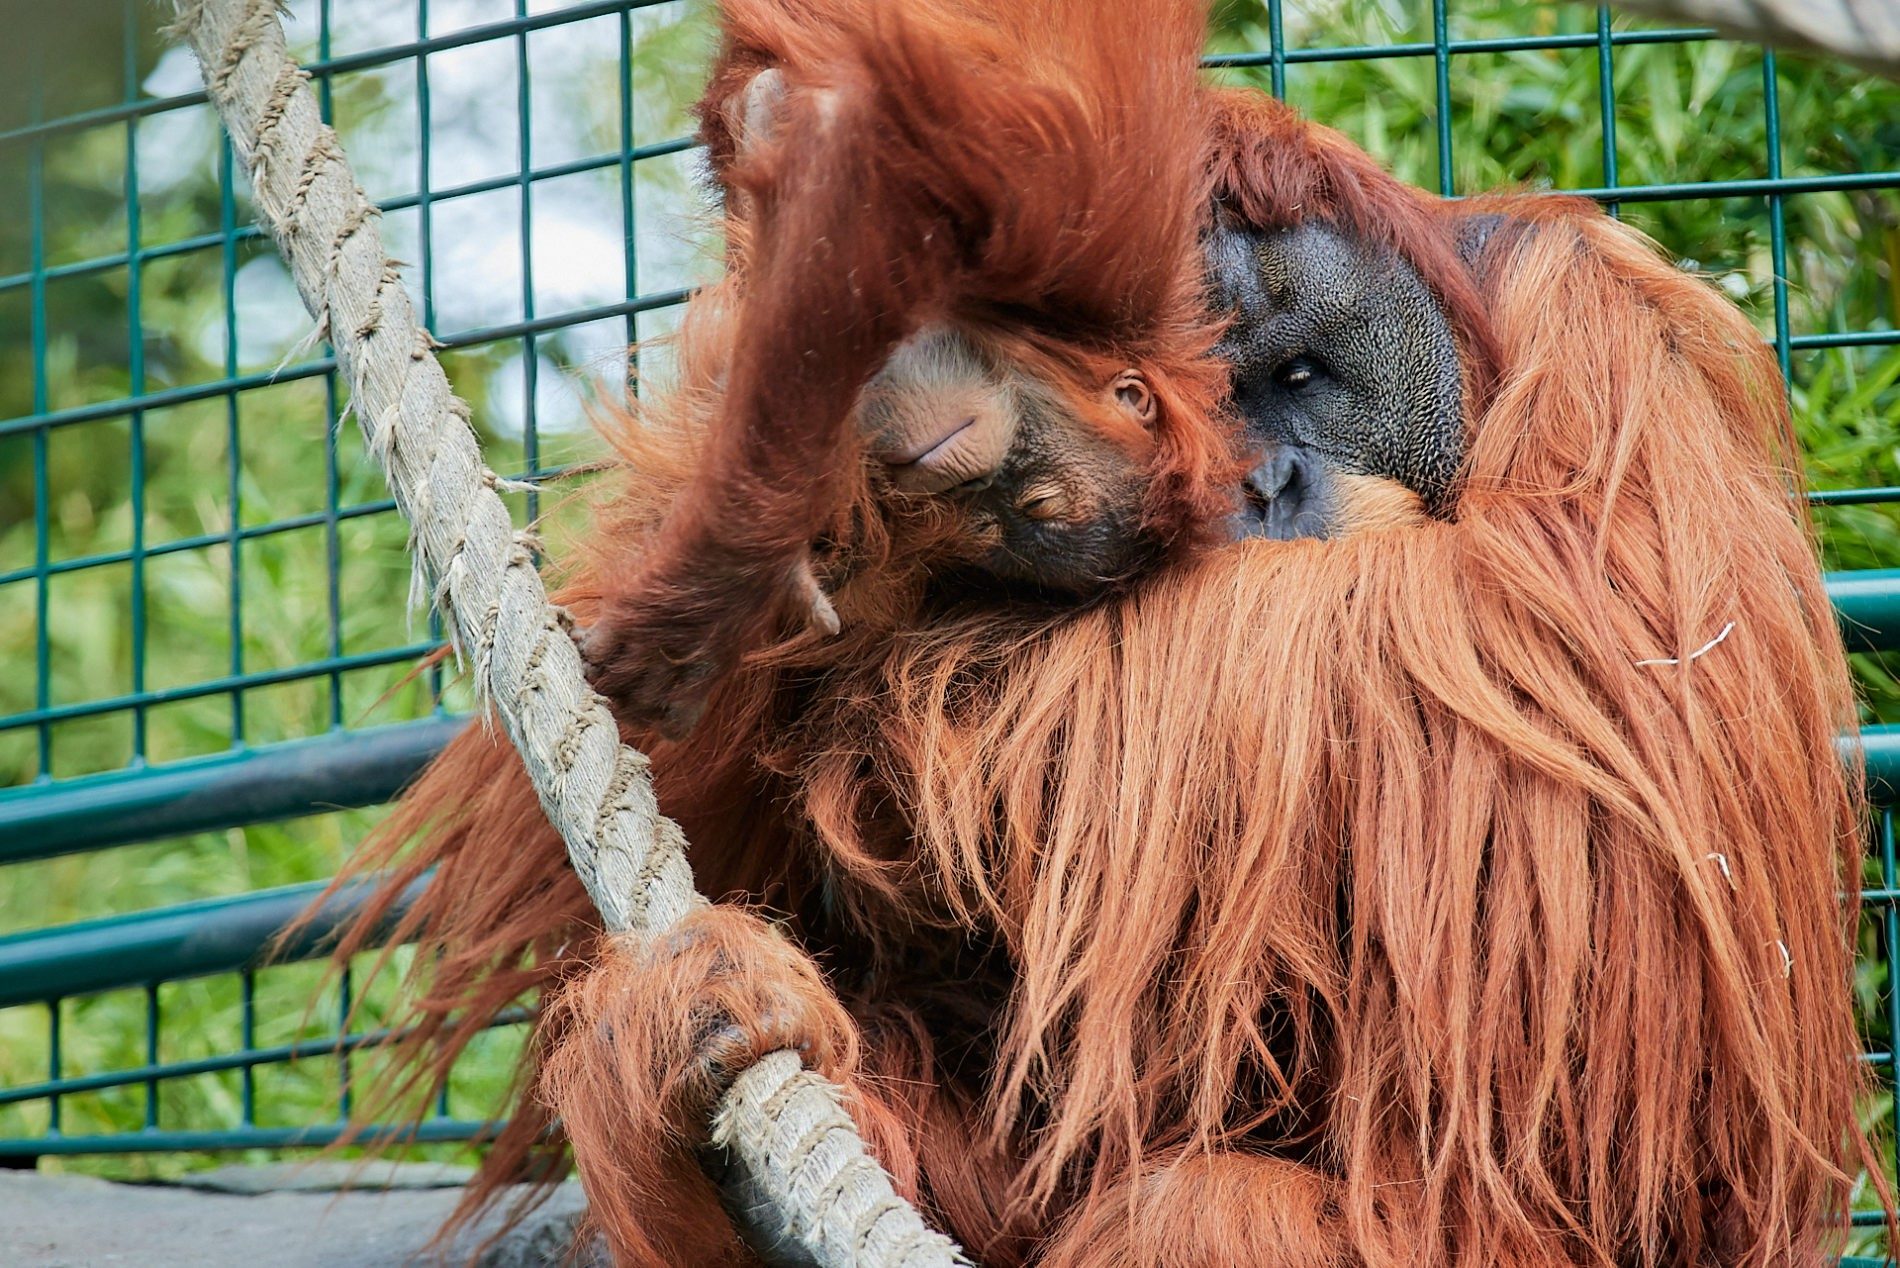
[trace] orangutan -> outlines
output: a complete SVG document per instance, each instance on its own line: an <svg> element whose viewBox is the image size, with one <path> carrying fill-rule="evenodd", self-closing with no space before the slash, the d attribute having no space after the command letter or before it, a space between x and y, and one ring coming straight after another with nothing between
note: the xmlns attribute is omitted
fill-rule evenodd
<svg viewBox="0 0 1900 1268"><path fill-rule="evenodd" d="M438 1080L486 1018L530 990L543 992L516 1110L473 1201L568 1135L615 1255L635 1264L750 1262L702 1157L705 1114L746 1059L788 1045L841 1082L881 1161L984 1264L1807 1264L1839 1233L1859 1079L1846 976L1860 794L1833 747L1853 701L1799 503L1776 366L1740 313L1587 203L1522 195L1451 205L1396 182L1348 143L1259 95L1204 90L1193 72L1201 15L1179 4L947 2L890 12L857 5L727 4L728 47L708 119L771 68L757 147L708 130L738 204L737 266L682 330L679 387L614 434L626 464L563 591L630 739L653 754L661 805L686 827L701 887L730 899L649 948L604 941L510 750L474 731L437 763L355 867L401 862L341 953L357 949L410 880L436 872L398 931L422 942L407 1077ZM1047 390L1058 409L981 402L1006 422L932 471L931 411L904 413L931 448L889 446L877 393L920 383ZM1016 559L996 545L1033 520L1011 457L1085 472L1076 437L1101 438L1081 544ZM771 60L737 57L775 20L787 31Z"/></svg>

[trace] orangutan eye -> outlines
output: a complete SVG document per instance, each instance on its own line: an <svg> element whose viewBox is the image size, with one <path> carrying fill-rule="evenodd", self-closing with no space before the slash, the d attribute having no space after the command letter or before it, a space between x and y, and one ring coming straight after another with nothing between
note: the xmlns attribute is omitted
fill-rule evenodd
<svg viewBox="0 0 1900 1268"><path fill-rule="evenodd" d="M1027 491L1017 503L1017 510L1026 518L1037 521L1045 521L1057 518L1067 510L1069 503L1068 497L1060 488L1052 486L1037 486Z"/></svg>
<svg viewBox="0 0 1900 1268"><path fill-rule="evenodd" d="M947 495L974 495L988 490L995 481L997 473L992 471L971 478L945 491Z"/></svg>
<svg viewBox="0 0 1900 1268"><path fill-rule="evenodd" d="M1285 390L1298 392L1309 386L1316 376L1317 368L1313 360L1304 356L1291 358L1273 371L1274 381Z"/></svg>
<svg viewBox="0 0 1900 1268"><path fill-rule="evenodd" d="M1151 424L1155 419L1156 407L1153 391L1138 371L1128 370L1117 376L1111 388L1117 403L1133 418L1145 425Z"/></svg>

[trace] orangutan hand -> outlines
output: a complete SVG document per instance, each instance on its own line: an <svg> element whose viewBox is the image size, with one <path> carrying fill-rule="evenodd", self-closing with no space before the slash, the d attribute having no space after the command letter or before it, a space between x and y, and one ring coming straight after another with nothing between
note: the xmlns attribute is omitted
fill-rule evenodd
<svg viewBox="0 0 1900 1268"><path fill-rule="evenodd" d="M697 726L712 692L748 653L786 635L809 631L823 638L837 634L840 620L814 569L809 551L789 562L776 579L748 578L747 593L736 601L714 598L703 577L690 599L681 587L641 587L662 592L649 600L637 595L611 603L592 626L574 626L573 635L590 684L613 703L617 717L633 725L652 728L668 739L681 739ZM681 601L669 611L664 594L669 588Z"/></svg>

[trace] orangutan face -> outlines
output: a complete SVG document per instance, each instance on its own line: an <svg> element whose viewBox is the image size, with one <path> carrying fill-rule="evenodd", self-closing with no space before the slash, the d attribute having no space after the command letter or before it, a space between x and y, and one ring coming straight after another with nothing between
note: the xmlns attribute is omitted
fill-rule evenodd
<svg viewBox="0 0 1900 1268"><path fill-rule="evenodd" d="M869 450L899 495L941 497L963 518L961 563L1001 578L1067 594L1085 594L1132 573L1153 556L1158 544L1143 532L1142 517L1157 409L1154 395L1140 371L1126 368L1102 382L1078 382L1011 362L953 326L935 324L902 345L866 387L858 404L858 424Z"/></svg>
<svg viewBox="0 0 1900 1268"><path fill-rule="evenodd" d="M1417 273L1400 257L1316 222L1266 233L1217 225L1206 242L1215 304L1232 315L1218 352L1233 364L1233 404L1260 459L1247 481L1246 497L1261 534L1272 538L1329 537L1399 516L1447 515L1452 505L1464 446L1463 395L1458 345L1440 307Z"/></svg>

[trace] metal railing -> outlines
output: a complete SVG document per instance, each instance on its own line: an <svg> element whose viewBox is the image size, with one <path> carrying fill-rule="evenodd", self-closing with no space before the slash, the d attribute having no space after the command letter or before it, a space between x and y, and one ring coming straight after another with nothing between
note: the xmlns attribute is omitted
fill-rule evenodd
<svg viewBox="0 0 1900 1268"><path fill-rule="evenodd" d="M45 878L83 853L379 804L394 795L463 724L438 669L414 670L440 633L407 625L394 507L356 468L336 366L322 346L255 332L295 299L250 291L272 268L230 154L201 93L168 76L156 11L136 0L76 5L108 24L27 20L11 35L20 74L0 59L0 664L0 783L0 876ZM695 21L676 0L599 0L530 10L526 0L420 0L350 9L380 43L356 50L332 0L301 0L309 68L355 156L387 154L378 205L410 230L409 281L479 419L508 418L488 436L497 467L538 486L569 469L547 417L555 370L603 375L580 337L607 328L621 348L662 330L697 279L678 238L693 156L683 112ZM0 1066L0 1166L46 1154L294 1147L335 1141L350 1106L350 1061L385 1033L347 1030L348 982L330 1030L258 1040L263 948L320 885L322 861L309 860L304 884L44 927L18 914L0 945L0 1057L29 1014L40 1028L36 1069ZM1767 54L1753 83L1765 143L1756 170L1626 180L1644 139L1619 120L1618 65L1708 46L1706 29L1613 29L1607 10L1568 25L1553 6L1526 5L1518 32L1457 23L1445 0L1420 0L1412 21L1372 38L1312 24L1268 0L1207 58L1219 75L1251 77L1284 96L1307 78L1430 63L1423 108L1435 150L1413 175L1455 196L1462 131L1477 114L1458 89L1510 57L1591 68L1596 81L1558 125L1595 131L1597 165L1575 180L1507 170L1596 198L1615 211L1735 199L1766 214L1764 324L1787 373L1814 356L1873 359L1900 347L1893 314L1827 313L1790 282L1791 206L1819 197L1897 200L1900 172L1891 162L1784 167L1783 67ZM1892 981L1900 921L1893 815L1881 812L1865 895L1874 990L1868 1055L1893 1085L1900 1072L1900 997ZM1831 572L1828 589L1855 652L1900 652L1900 568ZM195 981L235 983L235 1040L214 1053L166 1054L166 990ZM600 287L546 287L568 192L584 187L598 216ZM330 1116L276 1123L257 1074L298 1064L336 1067ZM73 1042L91 1000L118 990L143 993L144 1028L82 1055ZM1891 515L1900 477L1870 461L1858 486L1811 493L1820 514ZM234 1078L236 1104L218 1121L174 1117L164 1087ZM1876 796L1900 800L1900 727L1868 726L1861 739ZM476 1139L493 1125L442 1105L408 1140ZM471 290L460 246L475 208L487 208L495 241ZM310 956L352 899L345 893L284 957ZM117 1095L78 1132L63 1105ZM1873 424L1900 420L1887 395L1866 403ZM351 567L391 560L381 580L351 579ZM516 494L524 520L544 512L541 493ZM490 138L466 117L511 118ZM603 376L616 381L636 368L628 353ZM110 656L85 640L109 625Z"/></svg>

